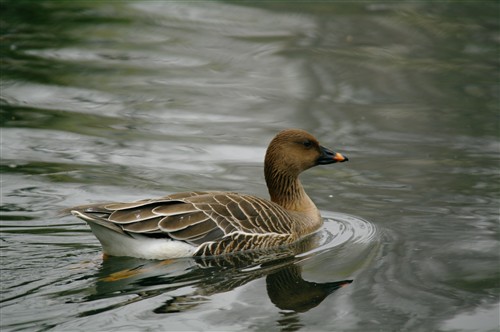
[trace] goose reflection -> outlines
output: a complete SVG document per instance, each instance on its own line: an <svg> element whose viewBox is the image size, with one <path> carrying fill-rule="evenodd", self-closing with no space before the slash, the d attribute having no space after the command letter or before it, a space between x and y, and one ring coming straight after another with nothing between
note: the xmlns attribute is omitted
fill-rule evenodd
<svg viewBox="0 0 500 332"><path fill-rule="evenodd" d="M341 287L350 284L353 280L345 280L323 283L310 282L303 279L301 275L301 266L292 262L273 262L273 266L263 267L264 271L253 271L249 272L244 276L237 277L234 275L228 274L224 280L217 280L213 283L207 282L198 285L197 290L191 294L173 298L154 310L155 313L162 313L177 312L192 308L207 301L209 296L219 293L226 292L237 288L253 280L260 278L263 274L267 274L265 278L267 293L272 303L278 308L284 310L291 310L297 312L305 312L317 306L329 295Z"/></svg>
<svg viewBox="0 0 500 332"><path fill-rule="evenodd" d="M310 282L303 279L301 275L301 267L295 264L291 264L285 268L275 273L269 274L266 278L266 286L268 295L272 303L277 307L283 310L292 310L296 312L305 312L317 306L329 295L341 287L351 284L353 280L345 280L323 283Z"/></svg>
<svg viewBox="0 0 500 332"><path fill-rule="evenodd" d="M302 276L302 265L313 255L297 256L298 253L305 252L317 245L318 239L316 234L293 246L266 253L254 252L196 260L192 258L161 261L147 261L131 258L110 258L104 261L99 272L94 294L87 297L87 301L129 294L139 295L98 311L102 312L159 295L169 295L169 299L151 311L157 314L164 314L188 311L210 301L210 296L220 293L231 291L257 279L264 278L269 299L279 309L298 313L307 311L317 306L327 297L341 287L350 284L353 280L336 280L331 282L319 283L305 280ZM97 312L93 311L80 314L87 317ZM187 294L174 295L186 290Z"/></svg>

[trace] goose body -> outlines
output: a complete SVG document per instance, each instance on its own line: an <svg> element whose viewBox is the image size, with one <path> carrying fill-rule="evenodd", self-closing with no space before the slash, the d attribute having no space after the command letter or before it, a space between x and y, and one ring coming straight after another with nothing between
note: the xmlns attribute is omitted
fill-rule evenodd
<svg viewBox="0 0 500 332"><path fill-rule="evenodd" d="M103 203L79 206L72 208L71 213L87 222L102 245L104 254L114 256L128 256L151 259L163 259L179 257L221 255L240 251L266 249L292 243L319 229L323 222L319 211L305 192L298 177L301 172L313 166L347 161L346 157L321 146L311 134L299 129L288 129L282 131L275 136L267 149L264 168L266 181L271 199L269 200L250 195L230 192L190 192L174 194L154 199L147 199L129 203Z"/></svg>

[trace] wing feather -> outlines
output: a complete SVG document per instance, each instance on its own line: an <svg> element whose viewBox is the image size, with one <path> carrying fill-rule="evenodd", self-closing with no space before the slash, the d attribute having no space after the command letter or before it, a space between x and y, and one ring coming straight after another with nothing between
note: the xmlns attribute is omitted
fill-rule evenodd
<svg viewBox="0 0 500 332"><path fill-rule="evenodd" d="M154 207L152 211L157 215L168 216L191 213L199 211L196 207L191 204L180 201L179 200L178 204L173 204L161 205Z"/></svg>
<svg viewBox="0 0 500 332"><path fill-rule="evenodd" d="M159 227L161 231L169 233L178 231L192 226L196 224L201 223L210 219L204 212L198 211L193 213L187 213L178 215L174 215L165 217L159 222Z"/></svg>
<svg viewBox="0 0 500 332"><path fill-rule="evenodd" d="M152 207L147 205L148 206L142 206L134 208L123 210L117 210L111 213L108 218L109 221L114 223L121 224L125 224L138 222L151 219L157 217L158 215L154 213Z"/></svg>
<svg viewBox="0 0 500 332"><path fill-rule="evenodd" d="M159 223L162 218L163 217L157 217L151 219L145 220L138 222L120 225L124 231L135 233L146 233L157 232L160 230L159 225Z"/></svg>
<svg viewBox="0 0 500 332"><path fill-rule="evenodd" d="M122 203L123 202L109 203L102 206L107 210L114 211L132 209L143 206L153 203L167 202L170 200L168 199L160 199L156 200L148 199L143 199L145 200L134 201L136 202Z"/></svg>
<svg viewBox="0 0 500 332"><path fill-rule="evenodd" d="M204 222L195 224L183 229L179 230L180 231L169 232L170 236L175 239L188 241L192 239L198 239L213 230L218 228L216 224L211 220L207 220Z"/></svg>

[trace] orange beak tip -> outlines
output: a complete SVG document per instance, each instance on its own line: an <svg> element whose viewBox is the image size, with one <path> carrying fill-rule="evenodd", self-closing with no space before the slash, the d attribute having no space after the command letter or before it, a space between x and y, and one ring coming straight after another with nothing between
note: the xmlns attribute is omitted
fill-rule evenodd
<svg viewBox="0 0 500 332"><path fill-rule="evenodd" d="M332 158L336 161L339 162L343 162L348 161L348 158L339 153L335 153L334 157Z"/></svg>

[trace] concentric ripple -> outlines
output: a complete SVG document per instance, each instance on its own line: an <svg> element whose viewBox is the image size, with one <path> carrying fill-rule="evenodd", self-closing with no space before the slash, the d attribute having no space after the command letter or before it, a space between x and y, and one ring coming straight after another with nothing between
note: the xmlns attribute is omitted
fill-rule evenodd
<svg viewBox="0 0 500 332"><path fill-rule="evenodd" d="M376 255L380 240L380 233L374 224L366 220L359 217L347 214L322 211L324 222L323 228L319 232L314 235L316 239L314 247L295 256L302 261L307 261L307 264L318 265L328 265L332 271L342 271L342 277L351 277L355 274Z"/></svg>
<svg viewBox="0 0 500 332"><path fill-rule="evenodd" d="M379 235L374 224L357 216L341 213L326 212L322 211L322 214L324 218L324 224L323 229L318 232L319 242L318 240L319 245L315 248L300 255L307 255L320 251L329 250L346 246L370 246L377 242L378 242Z"/></svg>
<svg viewBox="0 0 500 332"><path fill-rule="evenodd" d="M330 212L322 214L325 216L325 231L334 237L329 245L333 247L342 245L346 243L357 243L366 244L370 243L377 238L377 230L374 224L359 217L347 214Z"/></svg>

